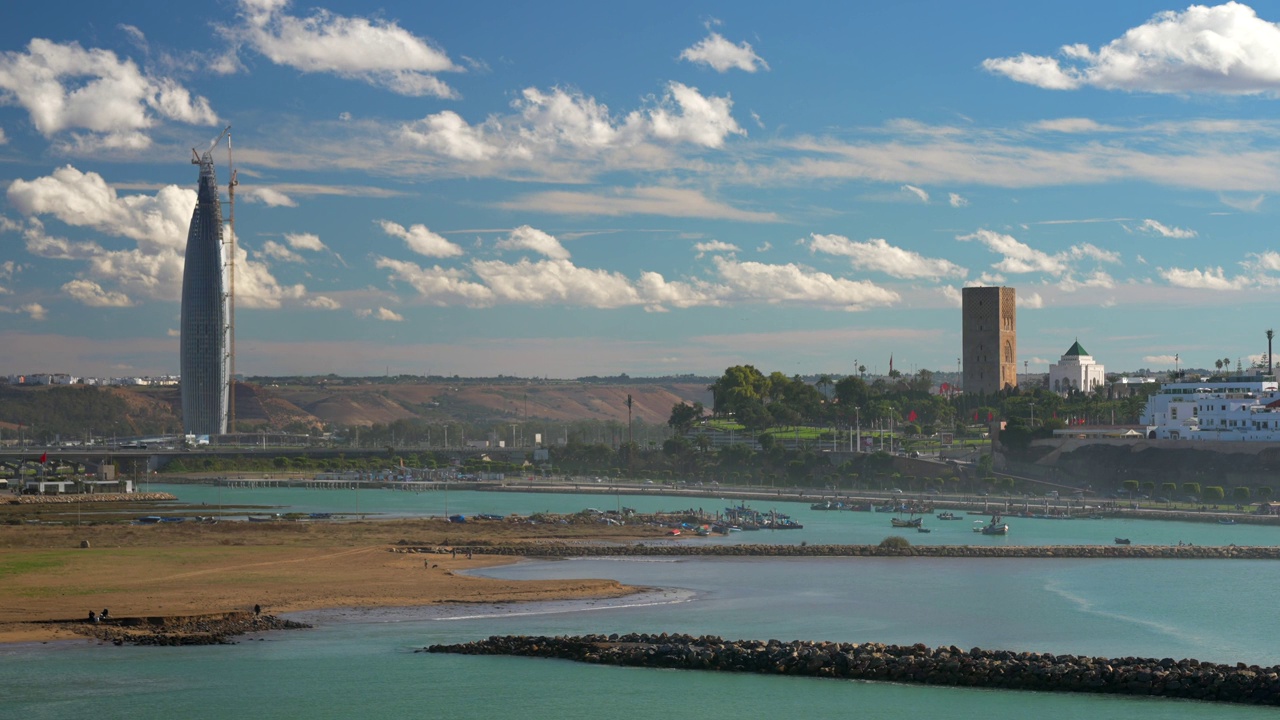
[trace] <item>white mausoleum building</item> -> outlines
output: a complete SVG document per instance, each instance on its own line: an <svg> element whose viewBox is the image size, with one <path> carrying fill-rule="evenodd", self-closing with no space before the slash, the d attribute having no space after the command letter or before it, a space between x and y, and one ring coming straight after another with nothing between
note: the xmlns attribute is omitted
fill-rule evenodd
<svg viewBox="0 0 1280 720"><path fill-rule="evenodd" d="M1077 340L1061 358L1059 362L1050 366L1049 373L1049 387L1054 393L1066 394L1072 391L1090 392L1105 385L1105 369L1103 365L1096 363Z"/></svg>

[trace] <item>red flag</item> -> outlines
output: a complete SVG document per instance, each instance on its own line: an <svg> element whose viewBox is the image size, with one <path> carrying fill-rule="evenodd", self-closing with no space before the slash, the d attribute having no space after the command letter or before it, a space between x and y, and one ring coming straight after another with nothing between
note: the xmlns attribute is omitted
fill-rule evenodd
<svg viewBox="0 0 1280 720"><path fill-rule="evenodd" d="M42 453L42 454L39 460L40 463L43 464L47 461L47 451L46 453Z"/></svg>
<svg viewBox="0 0 1280 720"><path fill-rule="evenodd" d="M989 411L987 419L988 421L992 421L993 419L993 412Z"/></svg>
<svg viewBox="0 0 1280 720"><path fill-rule="evenodd" d="M917 413L913 410L909 412L908 418L907 418L909 422L913 422L917 420Z"/></svg>
<svg viewBox="0 0 1280 720"><path fill-rule="evenodd" d="M979 415L977 411L975 411L973 417L973 419L975 422L979 420Z"/></svg>

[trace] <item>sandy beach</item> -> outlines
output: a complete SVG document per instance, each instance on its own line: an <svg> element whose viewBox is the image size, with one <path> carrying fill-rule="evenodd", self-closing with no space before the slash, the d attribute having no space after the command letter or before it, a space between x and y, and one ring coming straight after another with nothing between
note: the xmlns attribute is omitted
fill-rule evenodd
<svg viewBox="0 0 1280 720"><path fill-rule="evenodd" d="M313 523L248 523L69 526L0 526L0 642L45 641L78 637L71 622L108 608L112 617L176 617L248 610L259 604L267 614L327 608L417 606L450 603L491 603L617 597L634 591L612 580L510 581L464 576L457 572L512 562L511 557L488 557L480 553L391 553L402 540L419 546L461 547L481 541L522 542L558 538L603 540L622 539L617 528L552 528L498 523L461 526L434 520ZM636 527L628 537L646 537L656 531Z"/></svg>

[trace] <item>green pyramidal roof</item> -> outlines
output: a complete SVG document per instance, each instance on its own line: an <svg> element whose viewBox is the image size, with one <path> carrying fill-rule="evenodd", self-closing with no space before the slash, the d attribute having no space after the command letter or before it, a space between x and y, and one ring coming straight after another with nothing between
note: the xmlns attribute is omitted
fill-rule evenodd
<svg viewBox="0 0 1280 720"><path fill-rule="evenodd" d="M1064 356L1088 356L1089 354L1081 345L1077 339L1074 343L1064 355Z"/></svg>

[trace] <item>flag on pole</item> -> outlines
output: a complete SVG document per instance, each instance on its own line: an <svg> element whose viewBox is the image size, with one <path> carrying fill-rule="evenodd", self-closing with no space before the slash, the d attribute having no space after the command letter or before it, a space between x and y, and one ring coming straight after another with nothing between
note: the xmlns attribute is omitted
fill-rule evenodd
<svg viewBox="0 0 1280 720"><path fill-rule="evenodd" d="M973 415L973 419L976 423L979 419L979 414L976 410Z"/></svg>
<svg viewBox="0 0 1280 720"><path fill-rule="evenodd" d="M907 420L910 422L915 422L917 419L917 413L913 410L909 412Z"/></svg>
<svg viewBox="0 0 1280 720"><path fill-rule="evenodd" d="M46 453L42 453L42 454L39 460L40 463L43 464L47 461L47 451Z"/></svg>
<svg viewBox="0 0 1280 720"><path fill-rule="evenodd" d="M989 411L988 414L987 419L989 422L993 420L993 412Z"/></svg>

